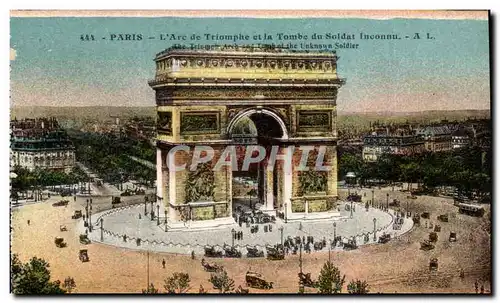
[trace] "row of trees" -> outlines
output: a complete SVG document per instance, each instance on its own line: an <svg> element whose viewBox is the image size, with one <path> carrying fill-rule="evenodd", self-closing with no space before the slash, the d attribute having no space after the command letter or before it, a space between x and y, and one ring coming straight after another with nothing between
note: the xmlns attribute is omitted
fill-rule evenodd
<svg viewBox="0 0 500 303"><path fill-rule="evenodd" d="M58 185L78 184L80 182L86 181L85 173L76 167L69 173L67 173L60 171L55 171L40 169L38 168L33 171L27 169L16 165L12 170L17 176L13 179L11 184L13 189L19 191L23 191L38 187L54 187Z"/></svg>
<svg viewBox="0 0 500 303"><path fill-rule="evenodd" d="M151 185L157 177L155 171L130 159L129 156L133 156L155 163L155 150L149 143L141 141L136 141L130 138L108 134L84 133L80 132L71 134L74 143L76 148L76 156L79 160L98 174L106 182L117 184L125 182L132 179Z"/></svg>
<svg viewBox="0 0 500 303"><path fill-rule="evenodd" d="M345 152L339 158L339 172L341 179L349 172L355 173L361 186L366 184L368 180L373 179L383 180L388 183L403 182L416 183L425 190L432 191L441 186L453 186L463 195L471 197L475 196L479 198L491 192L491 168L492 164L491 151L486 152L477 147L464 148L447 152L433 153L429 152L411 156L383 154L376 162L364 162L360 153Z"/></svg>

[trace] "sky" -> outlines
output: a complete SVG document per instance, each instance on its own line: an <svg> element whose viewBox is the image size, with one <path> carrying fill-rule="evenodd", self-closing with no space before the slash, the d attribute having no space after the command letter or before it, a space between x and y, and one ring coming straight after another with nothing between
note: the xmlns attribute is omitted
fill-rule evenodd
<svg viewBox="0 0 500 303"><path fill-rule="evenodd" d="M346 33L355 35L356 39L349 41L316 40L294 41L320 43L350 42L359 44L358 49L338 49L338 74L348 82L339 91L337 102L339 112L395 112L437 110L490 109L488 20L370 19L293 18L289 19L241 18L179 18L70 17L58 18L12 17L11 22L11 106L94 106L98 105L119 106L155 106L154 91L148 86L147 81L153 79L155 71L154 55L171 46L175 41L150 40L144 38L140 41L109 41L110 34L141 34L145 37L166 34L188 35L210 33L252 35L266 33L275 36L279 33L291 34L300 33L310 35L314 33ZM375 34L398 34L402 37L419 34L422 39L380 40L359 40L360 33ZM81 41L81 34L93 34L97 41ZM215 42L202 39L197 43L210 45ZM273 43L294 42L289 40L272 40ZM251 40L237 44L257 43L262 41ZM427 32L436 39L426 39Z"/></svg>

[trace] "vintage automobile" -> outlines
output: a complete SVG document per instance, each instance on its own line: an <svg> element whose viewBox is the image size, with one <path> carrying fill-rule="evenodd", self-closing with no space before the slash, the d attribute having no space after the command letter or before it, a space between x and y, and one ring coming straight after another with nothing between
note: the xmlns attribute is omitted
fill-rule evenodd
<svg viewBox="0 0 500 303"><path fill-rule="evenodd" d="M89 260L88 254L88 250L86 249L81 249L79 252L79 258L81 262L88 262Z"/></svg>
<svg viewBox="0 0 500 303"><path fill-rule="evenodd" d="M242 253L238 250L235 247L224 244L223 248L225 252L224 256L227 258L240 258L242 257Z"/></svg>
<svg viewBox="0 0 500 303"><path fill-rule="evenodd" d="M204 248L206 258L207 257L222 257L223 253L221 250L217 250L214 246L210 246L206 245Z"/></svg>
<svg viewBox="0 0 500 303"><path fill-rule="evenodd" d="M438 236L436 232L433 232L429 233L429 241L432 242L437 242L438 238Z"/></svg>
<svg viewBox="0 0 500 303"><path fill-rule="evenodd" d="M118 197L113 196L112 199L112 205L116 204L120 204L121 203L121 199L122 198Z"/></svg>
<svg viewBox="0 0 500 303"><path fill-rule="evenodd" d="M67 206L69 202L69 200L60 200L60 201L53 203L52 206L56 207L63 206Z"/></svg>
<svg viewBox="0 0 500 303"><path fill-rule="evenodd" d="M434 249L434 245L428 240L423 240L425 241L421 242L421 248L419 249L426 251Z"/></svg>
<svg viewBox="0 0 500 303"><path fill-rule="evenodd" d="M299 282L302 286L307 287L316 288L317 286L317 282L312 280L311 277L311 273L309 273L305 274L301 272L298 273L299 281Z"/></svg>
<svg viewBox="0 0 500 303"><path fill-rule="evenodd" d="M400 207L400 201L397 199L393 199L392 202L389 203L389 206L396 207Z"/></svg>
<svg viewBox="0 0 500 303"><path fill-rule="evenodd" d="M457 240L456 236L456 232L450 232L449 238L449 242L456 242Z"/></svg>
<svg viewBox="0 0 500 303"><path fill-rule="evenodd" d="M67 227L64 225L60 225L60 231L67 231Z"/></svg>
<svg viewBox="0 0 500 303"><path fill-rule="evenodd" d="M248 288L246 289L242 288L242 287L240 284L239 286L236 290L236 293L242 294L246 294L249 293L249 289Z"/></svg>
<svg viewBox="0 0 500 303"><path fill-rule="evenodd" d="M255 247L247 247L247 257L250 258L264 257L264 252Z"/></svg>
<svg viewBox="0 0 500 303"><path fill-rule="evenodd" d="M362 196L358 194L353 193L348 195L346 200L350 202L350 201L355 202L361 202L362 198Z"/></svg>
<svg viewBox="0 0 500 303"><path fill-rule="evenodd" d="M440 221L443 222L447 222L449 221L448 216L447 214L442 214L444 215L440 215L436 218Z"/></svg>
<svg viewBox="0 0 500 303"><path fill-rule="evenodd" d="M436 258L432 258L431 260L430 258L429 266L429 270L432 271L437 271L438 269L438 259Z"/></svg>
<svg viewBox="0 0 500 303"><path fill-rule="evenodd" d="M249 287L261 289L272 289L273 287L273 282L267 282L261 274L254 272L247 271L245 279L246 281L246 285Z"/></svg>
<svg viewBox="0 0 500 303"><path fill-rule="evenodd" d="M210 272L216 272L221 271L223 270L223 266L215 264L210 264L207 262L206 262L204 258L202 258L201 263L204 268L205 271Z"/></svg>
<svg viewBox="0 0 500 303"><path fill-rule="evenodd" d="M389 242L391 239L391 235L386 233L384 233L379 237L378 242L378 243L382 243L383 244Z"/></svg>
<svg viewBox="0 0 500 303"><path fill-rule="evenodd" d="M60 248L66 247L67 245L64 241L64 239L59 237L56 237L54 241L55 245Z"/></svg>
<svg viewBox="0 0 500 303"><path fill-rule="evenodd" d="M434 230L436 232L440 232L441 230L441 226L439 225L435 225Z"/></svg>
<svg viewBox="0 0 500 303"><path fill-rule="evenodd" d="M79 242L82 244L86 245L91 243L91 242L87 235L85 234L80 234L79 238Z"/></svg>
<svg viewBox="0 0 500 303"><path fill-rule="evenodd" d="M285 254L283 249L279 249L279 248L275 246L276 247L270 246L266 246L267 255L267 259L270 260L282 260L285 258Z"/></svg>
<svg viewBox="0 0 500 303"><path fill-rule="evenodd" d="M74 214L72 215L72 219L77 219L82 218L82 211L80 210L75 210Z"/></svg>
<svg viewBox="0 0 500 303"><path fill-rule="evenodd" d="M352 250L357 249L357 244L355 239L349 239L343 243L343 249L346 250Z"/></svg>
<svg viewBox="0 0 500 303"><path fill-rule="evenodd" d="M429 219L430 217L430 213L428 212L423 212L421 215L421 217L425 219Z"/></svg>

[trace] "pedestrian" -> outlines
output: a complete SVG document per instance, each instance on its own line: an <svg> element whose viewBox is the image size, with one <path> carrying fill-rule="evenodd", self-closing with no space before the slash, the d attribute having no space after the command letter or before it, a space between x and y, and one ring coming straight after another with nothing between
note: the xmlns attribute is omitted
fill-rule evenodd
<svg viewBox="0 0 500 303"><path fill-rule="evenodd" d="M30 220L28 218L27 223L29 226L30 224Z"/></svg>
<svg viewBox="0 0 500 303"><path fill-rule="evenodd" d="M481 285L480 293L483 294L484 294L484 285Z"/></svg>
<svg viewBox="0 0 500 303"><path fill-rule="evenodd" d="M76 203L76 195L74 195L74 200Z"/></svg>
<svg viewBox="0 0 500 303"><path fill-rule="evenodd" d="M162 265L163 269L165 269L166 263L165 259L162 260Z"/></svg>
<svg viewBox="0 0 500 303"><path fill-rule="evenodd" d="M140 212L139 214L139 220L142 218Z"/></svg>
<svg viewBox="0 0 500 303"><path fill-rule="evenodd" d="M475 291L477 295L478 292L478 282L476 279L475 284Z"/></svg>

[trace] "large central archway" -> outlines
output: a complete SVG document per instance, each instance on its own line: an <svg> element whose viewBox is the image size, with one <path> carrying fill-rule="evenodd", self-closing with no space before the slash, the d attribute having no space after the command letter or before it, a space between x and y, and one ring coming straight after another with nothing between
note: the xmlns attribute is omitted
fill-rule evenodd
<svg viewBox="0 0 500 303"><path fill-rule="evenodd" d="M254 163L249 166L247 170L242 169L232 172L232 191L233 213L260 210L275 213L279 206L277 203L279 190L278 185L278 176L281 172L276 169L269 171L267 166L268 164L269 152L273 144L276 144L277 139L288 139L288 131L281 117L272 110L264 108L250 108L242 111L232 119L228 125L227 132L228 136L231 140L232 144L237 146L238 160L239 169L243 167L242 163L246 153L246 149L256 145L262 147L266 152L266 157L258 163Z"/></svg>

